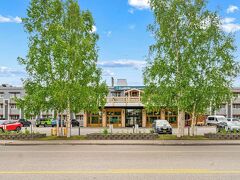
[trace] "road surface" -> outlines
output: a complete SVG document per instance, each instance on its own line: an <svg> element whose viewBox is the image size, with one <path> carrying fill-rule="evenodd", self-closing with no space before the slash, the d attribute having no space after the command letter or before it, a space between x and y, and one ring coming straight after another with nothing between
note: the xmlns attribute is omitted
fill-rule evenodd
<svg viewBox="0 0 240 180"><path fill-rule="evenodd" d="M153 179L176 180L197 179L206 180L219 179L223 180L240 179L240 146L141 146L125 145L121 146L117 145L100 145L62 146L52 146L44 145L42 146L0 146L0 179L9 180L17 179L22 180L32 179L37 180L45 180L49 179L53 180L86 179L118 180L135 179L140 179L144 180Z"/></svg>

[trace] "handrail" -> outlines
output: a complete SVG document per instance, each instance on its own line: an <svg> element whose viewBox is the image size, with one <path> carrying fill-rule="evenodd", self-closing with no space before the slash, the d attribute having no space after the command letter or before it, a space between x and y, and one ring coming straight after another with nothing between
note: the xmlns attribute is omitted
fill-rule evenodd
<svg viewBox="0 0 240 180"><path fill-rule="evenodd" d="M140 103L141 101L141 97L107 97L107 103Z"/></svg>

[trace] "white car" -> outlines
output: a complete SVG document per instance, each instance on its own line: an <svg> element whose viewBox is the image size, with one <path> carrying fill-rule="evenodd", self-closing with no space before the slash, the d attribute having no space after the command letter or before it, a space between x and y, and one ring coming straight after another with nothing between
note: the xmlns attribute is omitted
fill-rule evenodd
<svg viewBox="0 0 240 180"><path fill-rule="evenodd" d="M226 116L220 116L216 115L214 116L208 116L206 120L206 124L209 125L216 125L220 122L224 122L228 120L224 117Z"/></svg>
<svg viewBox="0 0 240 180"><path fill-rule="evenodd" d="M238 121L224 121L226 122L221 122L217 124L217 131L220 132L221 130L222 129L226 129L224 130L232 132L234 131L238 131L239 133L240 129L240 122Z"/></svg>
<svg viewBox="0 0 240 180"><path fill-rule="evenodd" d="M240 122L240 119L234 118L227 118L227 121L232 121L230 122L236 121Z"/></svg>

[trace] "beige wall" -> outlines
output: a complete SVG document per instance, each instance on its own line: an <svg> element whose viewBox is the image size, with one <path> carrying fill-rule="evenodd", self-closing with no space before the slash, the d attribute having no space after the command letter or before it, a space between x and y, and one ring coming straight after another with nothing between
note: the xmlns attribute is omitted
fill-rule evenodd
<svg viewBox="0 0 240 180"><path fill-rule="evenodd" d="M161 111L161 117L160 115L161 119L165 119L165 110L163 108Z"/></svg>
<svg viewBox="0 0 240 180"><path fill-rule="evenodd" d="M84 113L83 118L83 126L86 127L87 127L87 113Z"/></svg>

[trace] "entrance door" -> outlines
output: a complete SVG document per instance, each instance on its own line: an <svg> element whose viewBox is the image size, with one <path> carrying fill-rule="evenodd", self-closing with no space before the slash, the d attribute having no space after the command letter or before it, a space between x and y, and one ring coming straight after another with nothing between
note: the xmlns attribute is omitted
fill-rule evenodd
<svg viewBox="0 0 240 180"><path fill-rule="evenodd" d="M126 109L126 119L125 123L126 122L125 126L127 127L131 127L135 125L136 124L138 124L140 128L141 126L142 128L142 110L140 109Z"/></svg>

